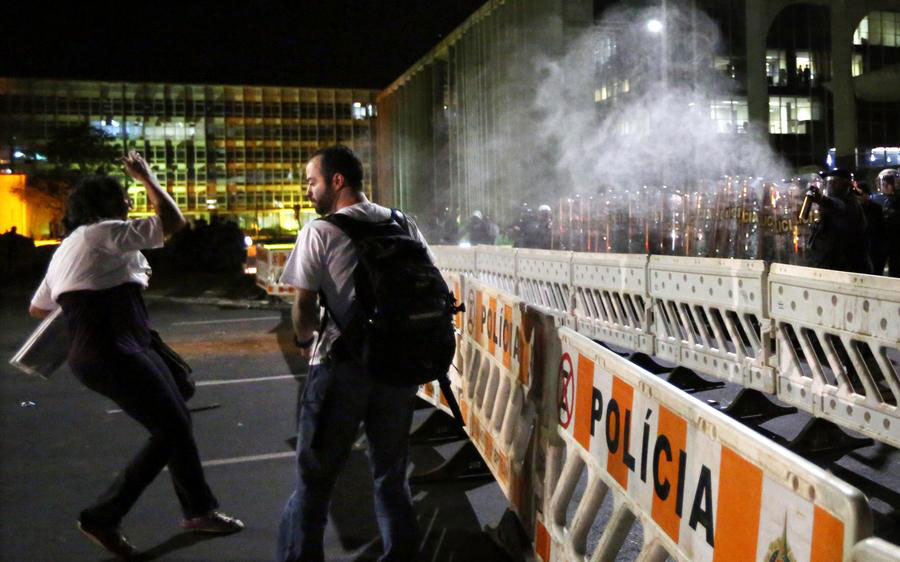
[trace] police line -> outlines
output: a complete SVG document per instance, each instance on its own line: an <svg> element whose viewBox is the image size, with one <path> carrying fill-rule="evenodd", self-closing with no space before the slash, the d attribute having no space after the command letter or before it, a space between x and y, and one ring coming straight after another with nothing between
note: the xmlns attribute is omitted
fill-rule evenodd
<svg viewBox="0 0 900 562"><path fill-rule="evenodd" d="M456 295L465 294L466 312L456 318L461 330L460 402L466 418L468 432L532 539L536 553L544 560L611 559L636 520L642 524L644 536L640 559L670 556L676 560L738 560L749 559L850 560L853 545L871 533L871 516L864 496L849 485L572 330L558 326L554 314L464 275L445 274ZM614 513L607 521L594 521L606 494L614 498ZM587 533L599 524L604 530L597 547L588 553ZM577 500L574 492L584 469L588 476L587 491ZM433 399L436 389L422 389L418 395ZM565 513L575 510L575 516L568 522Z"/></svg>
<svg viewBox="0 0 900 562"><path fill-rule="evenodd" d="M715 377L771 394L816 416L825 418L895 446L900 446L900 368L900 280L775 264L769 268L764 261L623 254L594 254L486 247L470 248L434 247L442 269L468 274L488 284L499 277L509 278L510 261L514 262L515 292L527 302L545 307L563 324L589 337L661 358ZM789 302L779 300L784 290L797 291ZM493 259L477 259L482 251Z"/></svg>

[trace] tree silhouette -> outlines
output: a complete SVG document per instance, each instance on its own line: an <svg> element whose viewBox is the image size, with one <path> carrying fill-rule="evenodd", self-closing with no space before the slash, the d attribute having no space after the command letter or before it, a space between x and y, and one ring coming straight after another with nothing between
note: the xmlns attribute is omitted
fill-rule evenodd
<svg viewBox="0 0 900 562"><path fill-rule="evenodd" d="M18 195L24 200L31 204L62 212L68 192L83 176L91 174L106 174L117 167L121 150L112 144L114 137L101 129L87 124L79 124L57 129L47 143L28 147L24 151L30 162L25 187Z"/></svg>

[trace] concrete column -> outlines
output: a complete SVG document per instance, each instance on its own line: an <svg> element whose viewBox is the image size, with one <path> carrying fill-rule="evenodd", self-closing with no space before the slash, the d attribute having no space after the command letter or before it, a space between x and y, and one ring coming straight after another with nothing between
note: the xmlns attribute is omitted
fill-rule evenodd
<svg viewBox="0 0 900 562"><path fill-rule="evenodd" d="M831 56L832 74L831 89L833 96L834 122L834 134L836 154L836 165L851 168L855 166L854 158L857 141L857 127L855 95L852 78L852 30L851 20L846 0L834 0L831 4L830 24L831 30Z"/></svg>
<svg viewBox="0 0 900 562"><path fill-rule="evenodd" d="M768 87L765 68L766 40L770 18L769 13L769 3L765 0L746 0L746 77L749 120L752 126L768 134L769 105L768 98Z"/></svg>

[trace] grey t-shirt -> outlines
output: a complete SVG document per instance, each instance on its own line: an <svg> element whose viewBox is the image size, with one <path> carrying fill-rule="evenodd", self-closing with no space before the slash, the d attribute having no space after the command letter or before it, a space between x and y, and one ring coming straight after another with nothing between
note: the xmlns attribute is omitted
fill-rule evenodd
<svg viewBox="0 0 900 562"><path fill-rule="evenodd" d="M353 272L357 263L356 253L349 237L335 225L323 220L316 220L305 225L298 235L294 248L285 264L280 282L306 290L323 292L330 308L338 322L329 321L324 334L320 334L310 361L311 365L319 364L340 332L337 324L346 325L348 311L355 295ZM358 220L377 222L390 219L391 209L366 201L339 210L335 214L343 214ZM409 220L411 231L427 247L427 243L412 220Z"/></svg>

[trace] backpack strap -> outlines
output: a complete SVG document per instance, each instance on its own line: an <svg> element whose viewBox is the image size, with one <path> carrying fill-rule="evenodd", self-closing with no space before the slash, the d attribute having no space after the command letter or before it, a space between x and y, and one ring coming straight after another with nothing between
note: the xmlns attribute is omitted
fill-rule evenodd
<svg viewBox="0 0 900 562"><path fill-rule="evenodd" d="M452 390L450 381L446 373L445 373L437 377L441 392L444 397L453 416L461 428L466 426L457 400Z"/></svg>
<svg viewBox="0 0 900 562"><path fill-rule="evenodd" d="M410 224L408 219L406 215L400 210L395 208L391 208L391 219L397 223L410 237L415 239L411 230Z"/></svg>

